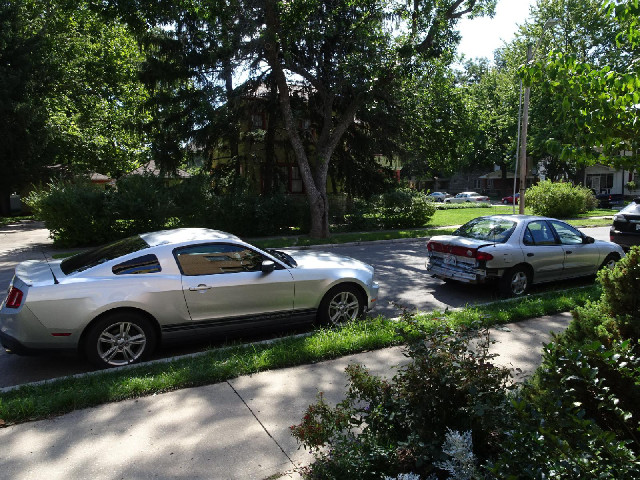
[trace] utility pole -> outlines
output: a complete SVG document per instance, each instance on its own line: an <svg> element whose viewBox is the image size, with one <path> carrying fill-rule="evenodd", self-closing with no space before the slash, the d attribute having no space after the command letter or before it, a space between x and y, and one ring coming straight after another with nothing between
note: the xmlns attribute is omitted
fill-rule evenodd
<svg viewBox="0 0 640 480"><path fill-rule="evenodd" d="M520 164L519 214L524 214L525 210L525 201L526 179L528 169L527 166L527 141L528 119L530 92L530 86L526 86L524 93L523 110L522 129L520 137L521 139ZM527 65L529 64L533 56L531 43L527 48Z"/></svg>

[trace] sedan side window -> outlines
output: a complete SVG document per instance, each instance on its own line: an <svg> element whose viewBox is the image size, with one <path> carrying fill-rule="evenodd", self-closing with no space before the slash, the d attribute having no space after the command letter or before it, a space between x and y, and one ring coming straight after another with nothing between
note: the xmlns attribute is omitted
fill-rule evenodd
<svg viewBox="0 0 640 480"><path fill-rule="evenodd" d="M153 254L149 254L141 256L126 261L112 267L112 271L115 275L134 274L144 274L160 272L161 268L157 257Z"/></svg>
<svg viewBox="0 0 640 480"><path fill-rule="evenodd" d="M564 245L568 245L583 244L583 237L581 233L576 229L564 223L555 221L551 221L552 225L559 237L562 244Z"/></svg>
<svg viewBox="0 0 640 480"><path fill-rule="evenodd" d="M248 248L236 245L222 244L215 244L211 245L201 245L177 249L175 252L176 259L181 270L184 275L205 275L222 274L243 272L260 271L263 258L260 254Z"/></svg>
<svg viewBox="0 0 640 480"><path fill-rule="evenodd" d="M527 229L523 238L523 243L527 245L534 245L538 246L545 245L556 245L557 243L551 228L546 221L533 221L528 224Z"/></svg>

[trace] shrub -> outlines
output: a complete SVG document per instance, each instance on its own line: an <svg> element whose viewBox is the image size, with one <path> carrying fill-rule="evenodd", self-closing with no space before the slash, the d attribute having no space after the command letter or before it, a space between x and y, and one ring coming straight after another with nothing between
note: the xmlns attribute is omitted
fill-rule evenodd
<svg viewBox="0 0 640 480"><path fill-rule="evenodd" d="M346 478L371 479L406 472L414 472L423 476L449 469L454 465L448 458L453 450L442 446L451 442L451 430L469 432L476 447L474 454L480 459L486 458L498 448L499 431L503 430L508 418L505 391L510 372L492 364L486 336L472 348L470 343L479 333L470 329L458 333L444 327L435 332L427 333L408 317L408 328L402 333L406 340L416 337L421 339L408 341L407 354L412 361L389 382L373 376L362 366L352 365L347 368L349 386L346 399L332 409L320 395L318 403L309 407L301 424L291 427L293 435L304 445L316 450L316 461L306 472L307 478L340 479Z"/></svg>
<svg viewBox="0 0 640 480"><path fill-rule="evenodd" d="M597 203L592 191L582 186L574 186L568 183L562 182L556 183L546 180L544 180L526 190L525 202L535 214L540 215L558 218L568 218L595 208Z"/></svg>
<svg viewBox="0 0 640 480"><path fill-rule="evenodd" d="M50 230L50 234L56 244L66 246L88 245L106 242L114 237L114 219L108 208L110 193L102 188L87 181L72 182L66 181L55 181L50 183L44 188L34 189L24 201L33 209L35 216L44 221L46 227Z"/></svg>
<svg viewBox="0 0 640 480"><path fill-rule="evenodd" d="M630 249L629 253L619 261L614 269L601 269L598 275L598 280L603 289L602 302L609 314L616 317L622 337L636 340L640 339L640 246L635 246Z"/></svg>
<svg viewBox="0 0 640 480"><path fill-rule="evenodd" d="M621 342L608 349L597 342L589 344L569 346L551 344L545 351L542 368L538 371L535 383L525 385L513 402L515 414L512 427L502 445L502 453L489 466L489 471L497 478L539 479L544 478L557 478L562 479L587 478L640 479L639 444L636 436L639 421L637 405L640 400L640 361L630 348L629 342Z"/></svg>
<svg viewBox="0 0 640 480"><path fill-rule="evenodd" d="M381 229L404 228L416 228L425 226L433 215L436 208L433 202L428 200L423 193L409 189L398 189L371 198L368 202L362 200L356 204L357 212L346 216L351 229Z"/></svg>

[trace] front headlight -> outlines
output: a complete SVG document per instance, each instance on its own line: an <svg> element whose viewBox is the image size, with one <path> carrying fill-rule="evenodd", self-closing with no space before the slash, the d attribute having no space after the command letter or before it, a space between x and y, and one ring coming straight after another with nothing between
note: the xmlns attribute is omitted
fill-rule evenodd
<svg viewBox="0 0 640 480"><path fill-rule="evenodd" d="M628 221L624 215L616 214L615 216L614 214L613 221L616 222L620 222L624 223L628 222Z"/></svg>

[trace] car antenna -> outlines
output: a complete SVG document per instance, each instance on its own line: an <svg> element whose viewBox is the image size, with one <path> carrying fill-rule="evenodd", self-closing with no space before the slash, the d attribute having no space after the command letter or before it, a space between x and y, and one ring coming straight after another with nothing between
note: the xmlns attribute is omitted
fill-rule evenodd
<svg viewBox="0 0 640 480"><path fill-rule="evenodd" d="M59 284L59 281L58 281L48 260L44 251L42 249L41 252L52 274L54 280L54 284Z"/></svg>

